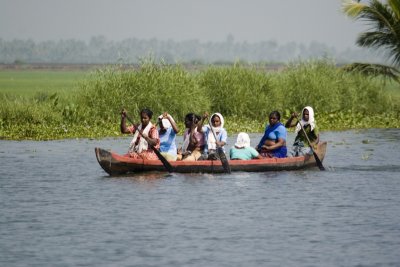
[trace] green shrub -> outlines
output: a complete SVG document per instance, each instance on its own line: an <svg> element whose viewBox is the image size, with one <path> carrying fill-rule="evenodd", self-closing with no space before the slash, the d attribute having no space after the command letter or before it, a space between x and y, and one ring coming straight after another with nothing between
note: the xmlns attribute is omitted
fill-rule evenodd
<svg viewBox="0 0 400 267"><path fill-rule="evenodd" d="M318 124L321 130L332 130L375 127L392 127L399 128L400 98L390 90L385 90L385 83L382 79L365 77L358 74L343 72L329 61L292 62L279 72L267 72L256 67L237 63L232 66L211 66L191 72L179 65L155 64L152 60L143 62L138 69L127 69L121 66L117 66L101 69L91 73L79 86L77 90L65 92L41 91L25 97L0 93L0 139L32 139L41 140L62 138L85 137L94 138L119 135L119 115L122 108L127 109L133 120L137 122L139 110L146 107L153 111L155 117L165 111L169 112L183 130L183 120L186 113L220 112L224 115L228 132L232 135L240 131L253 132L260 132L264 129L268 115L273 110L280 110L284 123L293 111L300 112L303 107L309 105L314 108Z"/></svg>

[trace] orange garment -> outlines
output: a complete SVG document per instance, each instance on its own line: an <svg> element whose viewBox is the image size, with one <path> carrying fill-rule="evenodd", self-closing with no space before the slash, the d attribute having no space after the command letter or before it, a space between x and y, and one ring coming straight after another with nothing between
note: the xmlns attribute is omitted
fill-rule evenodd
<svg viewBox="0 0 400 267"><path fill-rule="evenodd" d="M144 150L140 153L132 151L133 152L128 152L128 153L124 155L135 159L136 159L157 160L158 158L153 149L149 146L147 150ZM156 146L155 144L154 148L159 150L160 146L160 143L159 134L157 129L154 125L150 128L148 136L153 139L157 140ZM128 129L132 134L134 134L136 130L136 126L129 126ZM134 144L138 144L140 140L140 138L144 138L139 134Z"/></svg>

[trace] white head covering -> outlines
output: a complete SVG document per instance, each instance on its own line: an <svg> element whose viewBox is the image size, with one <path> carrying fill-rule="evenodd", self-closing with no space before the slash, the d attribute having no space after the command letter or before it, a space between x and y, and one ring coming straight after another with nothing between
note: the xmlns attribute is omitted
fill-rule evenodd
<svg viewBox="0 0 400 267"><path fill-rule="evenodd" d="M301 115L301 119L300 123L303 127L309 124L311 125L311 131L315 128L315 124L314 113L313 108L309 106L307 106L303 108ZM307 122L306 120L305 122L303 114L305 110L308 110L309 114L309 118ZM301 127L298 123L295 130L295 133L298 133L301 129Z"/></svg>
<svg viewBox="0 0 400 267"><path fill-rule="evenodd" d="M240 132L237 137L237 139L235 145L236 147L241 148L246 147L250 147L250 138L248 134L243 132Z"/></svg>
<svg viewBox="0 0 400 267"><path fill-rule="evenodd" d="M170 121L171 120L173 123L174 121L174 120L171 115L168 114L167 116L171 119L170 120L166 119L168 118L163 118L163 114L161 114L158 118L158 119L162 119L162 124L165 130L166 129L167 129L172 126Z"/></svg>
<svg viewBox="0 0 400 267"><path fill-rule="evenodd" d="M214 130L221 128L225 127L224 126L224 119L222 115L223 114L218 113L214 113L210 116L210 120L212 120L212 119L215 115L219 117L221 122L221 125L218 127L213 127Z"/></svg>
<svg viewBox="0 0 400 267"><path fill-rule="evenodd" d="M218 116L220 118L221 124L219 127L214 127L211 125L206 125L206 127L210 128L207 138L207 141L208 149L216 149L216 140L211 130L211 126L217 136L218 137L217 131L219 134L224 125L224 120L223 116L219 113L213 113L210 117L210 122L212 123L211 121L214 116Z"/></svg>

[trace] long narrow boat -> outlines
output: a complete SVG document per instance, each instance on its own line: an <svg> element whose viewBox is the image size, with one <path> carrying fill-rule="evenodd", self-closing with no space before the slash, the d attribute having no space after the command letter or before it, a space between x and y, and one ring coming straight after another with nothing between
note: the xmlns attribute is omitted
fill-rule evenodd
<svg viewBox="0 0 400 267"><path fill-rule="evenodd" d="M110 175L116 175L154 171L167 171L160 160L152 160L134 159L100 148L95 148L96 157L101 167ZM232 172L242 171L243 172L263 172L272 171L295 170L312 167L317 167L315 159L313 155L305 155L307 156L280 158L274 158L247 160L229 160L229 164ZM222 164L220 160L206 160L204 161L187 162L183 161L171 161L170 163L174 172L181 173L223 173L224 171ZM321 142L315 151L322 162L326 153L327 143L325 142Z"/></svg>

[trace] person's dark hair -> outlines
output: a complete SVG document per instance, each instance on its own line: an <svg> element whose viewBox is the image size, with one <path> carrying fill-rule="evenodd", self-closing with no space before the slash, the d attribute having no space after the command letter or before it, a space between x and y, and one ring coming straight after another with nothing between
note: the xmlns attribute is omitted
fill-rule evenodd
<svg viewBox="0 0 400 267"><path fill-rule="evenodd" d="M146 108L145 108L141 110L140 113L140 114L145 113L151 120L153 113L150 109Z"/></svg>
<svg viewBox="0 0 400 267"><path fill-rule="evenodd" d="M187 115L186 113L185 120L186 120L190 121L196 124L197 123L201 120L201 116L198 115L194 113L188 113Z"/></svg>
<svg viewBox="0 0 400 267"><path fill-rule="evenodd" d="M272 111L269 115L269 117L273 116L277 117L277 118L279 121L281 116L279 112L280 111Z"/></svg>
<svg viewBox="0 0 400 267"><path fill-rule="evenodd" d="M198 123L201 119L201 116L196 114L195 117L196 115L196 122L194 123Z"/></svg>

